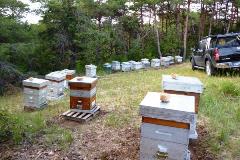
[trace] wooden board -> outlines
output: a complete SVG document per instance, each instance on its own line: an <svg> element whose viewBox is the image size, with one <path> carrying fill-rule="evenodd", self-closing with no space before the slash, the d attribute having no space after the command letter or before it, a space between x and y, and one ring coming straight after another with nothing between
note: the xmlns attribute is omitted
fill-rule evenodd
<svg viewBox="0 0 240 160"><path fill-rule="evenodd" d="M96 116L96 115L100 113L100 108L99 106L95 106L97 107L92 110L95 111L91 113L87 113L82 111L73 110L69 110L63 113L61 116L68 120L70 120L80 122L86 122L90 120Z"/></svg>

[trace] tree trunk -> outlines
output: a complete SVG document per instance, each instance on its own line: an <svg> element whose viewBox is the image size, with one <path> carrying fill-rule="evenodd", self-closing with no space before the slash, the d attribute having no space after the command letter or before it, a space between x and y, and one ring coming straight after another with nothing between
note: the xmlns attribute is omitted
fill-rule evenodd
<svg viewBox="0 0 240 160"><path fill-rule="evenodd" d="M183 47L184 50L183 57L184 61L186 59L187 51L187 43L188 29L189 14L190 12L190 0L188 0L188 5L186 17L184 27L184 39L183 41L184 45L184 49Z"/></svg>
<svg viewBox="0 0 240 160"><path fill-rule="evenodd" d="M157 43L157 45L159 57L160 59L162 56L162 55L160 47L160 40L159 31L157 26L156 13L156 8L154 5L153 15L154 13L154 23L155 27L153 28L155 28Z"/></svg>

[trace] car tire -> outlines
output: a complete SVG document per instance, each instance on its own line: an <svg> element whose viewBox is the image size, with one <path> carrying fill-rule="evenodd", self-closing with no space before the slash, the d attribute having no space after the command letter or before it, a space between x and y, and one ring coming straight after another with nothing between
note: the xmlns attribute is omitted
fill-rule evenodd
<svg viewBox="0 0 240 160"><path fill-rule="evenodd" d="M207 75L209 76L213 76L215 73L215 69L212 64L208 59L205 64L205 70Z"/></svg>
<svg viewBox="0 0 240 160"><path fill-rule="evenodd" d="M191 58L192 69L193 71L197 68L194 67L196 66L195 62L193 58Z"/></svg>

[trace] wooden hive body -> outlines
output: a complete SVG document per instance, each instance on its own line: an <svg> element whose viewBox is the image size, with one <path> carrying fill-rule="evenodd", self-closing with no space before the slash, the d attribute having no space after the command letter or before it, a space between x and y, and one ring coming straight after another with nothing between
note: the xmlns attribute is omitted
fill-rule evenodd
<svg viewBox="0 0 240 160"><path fill-rule="evenodd" d="M161 102L160 97L160 93L153 92L149 92L141 103L140 106L140 113L142 117L141 133L140 154L140 160L156 159L159 155L167 155L167 158L175 160L184 159L189 156L188 148L189 138L188 139L189 134L190 124L192 120L194 111L194 97L189 96L177 95L170 95L170 102L166 103Z"/></svg>
<svg viewBox="0 0 240 160"><path fill-rule="evenodd" d="M23 81L24 93L24 104L25 108L39 109L44 106L47 105L47 87L49 83L49 81L42 79L35 78L31 78Z"/></svg>
<svg viewBox="0 0 240 160"><path fill-rule="evenodd" d="M69 81L70 95L70 108L73 109L86 110L90 110L96 106L96 90L97 78L81 77L75 77L75 78Z"/></svg>

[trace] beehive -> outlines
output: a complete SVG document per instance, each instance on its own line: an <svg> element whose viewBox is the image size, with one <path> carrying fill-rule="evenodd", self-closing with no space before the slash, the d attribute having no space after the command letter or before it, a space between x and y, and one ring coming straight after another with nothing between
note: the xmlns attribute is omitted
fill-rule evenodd
<svg viewBox="0 0 240 160"><path fill-rule="evenodd" d="M163 57L160 59L161 63L160 61L161 65L161 66L168 67L170 64L170 59L167 57Z"/></svg>
<svg viewBox="0 0 240 160"><path fill-rule="evenodd" d="M75 77L75 78L69 81L70 95L70 108L72 109L85 110L89 110L93 109L96 105L96 90L97 78L83 77Z"/></svg>
<svg viewBox="0 0 240 160"><path fill-rule="evenodd" d="M143 68L149 68L150 66L150 64L149 59L143 58L145 59L141 59L142 64Z"/></svg>
<svg viewBox="0 0 240 160"><path fill-rule="evenodd" d="M63 73L65 77L66 77L64 83L64 87L67 88L68 88L68 81L74 78L74 76L76 72L75 70L74 70L65 69L61 71L62 75Z"/></svg>
<svg viewBox="0 0 240 160"><path fill-rule="evenodd" d="M121 65L121 69L123 72L127 72L131 70L131 64L128 62L122 62Z"/></svg>
<svg viewBox="0 0 240 160"><path fill-rule="evenodd" d="M64 74L60 71L55 71L57 72L52 72L46 75L45 78L45 79L49 80L48 91L48 97L47 95L48 100L56 100L62 98L64 95L64 85L66 78L65 74Z"/></svg>
<svg viewBox="0 0 240 160"><path fill-rule="evenodd" d="M160 93L153 92L149 92L141 103L140 106L140 113L142 117L141 133L140 154L140 160L151 160L165 157L172 160L179 160L190 159L188 148L189 140L189 133L190 123L193 117L194 109L194 97L190 96L178 95L171 94L168 104L161 102L160 97Z"/></svg>
<svg viewBox="0 0 240 160"><path fill-rule="evenodd" d="M120 62L116 61L112 61L112 70L115 71L120 71L121 69L121 67Z"/></svg>
<svg viewBox="0 0 240 160"><path fill-rule="evenodd" d="M42 79L34 78L30 78L28 79L23 81L24 93L24 106L25 108L34 109L39 109L44 106L47 105L47 88L49 81Z"/></svg>
<svg viewBox="0 0 240 160"><path fill-rule="evenodd" d="M172 56L167 56L168 60L169 58L169 63L172 64L174 64L174 57Z"/></svg>
<svg viewBox="0 0 240 160"><path fill-rule="evenodd" d="M134 70L134 63L136 63L136 61L132 61L134 60L130 61L129 60L131 70Z"/></svg>
<svg viewBox="0 0 240 160"><path fill-rule="evenodd" d="M160 68L160 59L152 59L151 62L151 67L154 68Z"/></svg>
<svg viewBox="0 0 240 160"><path fill-rule="evenodd" d="M143 68L143 66L141 62L134 62L133 65L133 70L139 70Z"/></svg>
<svg viewBox="0 0 240 160"><path fill-rule="evenodd" d="M169 75L163 75L162 78L162 88L166 93L183 95L192 96L196 97L195 98L195 113L193 121L191 124L191 129L190 138L195 139L197 138L196 127L197 117L196 113L197 115L199 108L200 95L203 91L203 85L201 81L198 78L194 77L177 76L177 77L178 78L174 79Z"/></svg>
<svg viewBox="0 0 240 160"><path fill-rule="evenodd" d="M111 74L112 71L112 67L110 63L106 63L102 66L104 67L104 71L108 74Z"/></svg>
<svg viewBox="0 0 240 160"><path fill-rule="evenodd" d="M86 72L86 76L89 77L96 77L97 75L96 74L97 70L96 72L97 68L97 66L90 64L92 65L85 65Z"/></svg>
<svg viewBox="0 0 240 160"><path fill-rule="evenodd" d="M183 57L179 56L175 56L175 62L178 63L182 63L183 61Z"/></svg>

